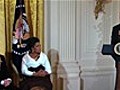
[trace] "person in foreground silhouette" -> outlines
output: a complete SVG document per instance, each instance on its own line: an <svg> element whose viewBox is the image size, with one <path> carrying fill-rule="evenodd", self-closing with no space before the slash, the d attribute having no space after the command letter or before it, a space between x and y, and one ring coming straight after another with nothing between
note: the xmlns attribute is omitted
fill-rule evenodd
<svg viewBox="0 0 120 90"><path fill-rule="evenodd" d="M11 76L8 70L8 68L6 64L5 57L4 56L0 54L0 90L13 90L13 86Z"/></svg>
<svg viewBox="0 0 120 90"><path fill-rule="evenodd" d="M120 55L118 55L114 52L113 52L112 56L115 61L116 75L115 88L115 90L120 90ZM111 41L111 45L113 45L113 47L118 43L120 43L120 24L116 25L113 27Z"/></svg>

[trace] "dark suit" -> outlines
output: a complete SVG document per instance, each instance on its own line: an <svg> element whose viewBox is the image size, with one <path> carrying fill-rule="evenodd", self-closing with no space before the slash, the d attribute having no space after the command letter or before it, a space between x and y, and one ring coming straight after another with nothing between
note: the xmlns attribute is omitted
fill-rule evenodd
<svg viewBox="0 0 120 90"><path fill-rule="evenodd" d="M112 55L112 56L115 61L116 73L116 77L115 90L120 90L120 55L115 54L115 51ZM120 28L120 24L117 25L113 27L113 28L111 40L111 43L114 47L119 41L120 43L120 34L119 36Z"/></svg>
<svg viewBox="0 0 120 90"><path fill-rule="evenodd" d="M118 34L120 30L120 24L117 25L113 27L112 35L111 39L112 37L111 42L111 44L115 45L116 43L120 42L120 35L118 35Z"/></svg>
<svg viewBox="0 0 120 90"><path fill-rule="evenodd" d="M119 42L120 42L120 35L118 34L120 31L120 24L117 25L113 27L113 28L111 40L111 44L114 46L115 45ZM120 62L120 56L114 53L113 52L112 56L116 62Z"/></svg>
<svg viewBox="0 0 120 90"><path fill-rule="evenodd" d="M0 58L2 62L0 62L0 83L2 79L3 80L8 78L11 78L10 74L6 65L5 58L3 55L0 55ZM7 90L14 90L12 89L12 85L11 83L8 87L4 87L4 86L0 84L0 90L4 90L2 89Z"/></svg>

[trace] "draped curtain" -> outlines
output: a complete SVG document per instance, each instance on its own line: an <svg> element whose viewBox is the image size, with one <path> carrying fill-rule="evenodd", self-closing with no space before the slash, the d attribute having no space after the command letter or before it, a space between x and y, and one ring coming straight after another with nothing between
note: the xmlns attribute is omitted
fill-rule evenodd
<svg viewBox="0 0 120 90"><path fill-rule="evenodd" d="M0 53L6 55L8 57L9 57L9 53L11 53L12 49L12 31L14 18L14 14L15 10L16 0L0 0L0 35L1 33L0 37L1 41L0 39ZM44 47L44 0L24 0L25 4L25 6L28 22L29 23L31 36L35 36L39 38L41 42L42 46L42 51Z"/></svg>

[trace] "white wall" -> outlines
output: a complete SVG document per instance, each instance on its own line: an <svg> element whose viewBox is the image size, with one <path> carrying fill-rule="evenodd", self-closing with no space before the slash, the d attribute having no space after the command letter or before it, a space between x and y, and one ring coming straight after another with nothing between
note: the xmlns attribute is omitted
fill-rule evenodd
<svg viewBox="0 0 120 90"><path fill-rule="evenodd" d="M100 14L99 18L96 21L94 16L95 0L45 0L45 52L47 53L50 49L54 49L58 51L60 59L59 60L59 66L58 73L59 77L65 78L64 79L64 90L114 90L115 72L114 64L114 60L109 56L103 56L101 53L102 45L106 43L110 43L112 27L118 23L119 23L118 14L119 16L119 8L120 2L118 1L114 1L105 5L105 14Z"/></svg>

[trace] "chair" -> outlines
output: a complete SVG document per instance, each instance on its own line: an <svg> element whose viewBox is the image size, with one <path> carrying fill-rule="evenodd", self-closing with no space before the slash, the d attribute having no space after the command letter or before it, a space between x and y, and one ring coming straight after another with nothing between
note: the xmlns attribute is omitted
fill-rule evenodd
<svg viewBox="0 0 120 90"><path fill-rule="evenodd" d="M52 69L52 73L51 78L53 85L53 90L63 90L63 79L58 77L57 71L58 69L59 59L59 55L58 51L54 49L51 49L49 50L47 56L48 54L48 58L50 61Z"/></svg>

